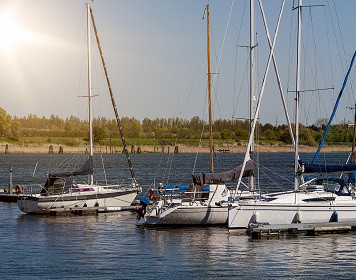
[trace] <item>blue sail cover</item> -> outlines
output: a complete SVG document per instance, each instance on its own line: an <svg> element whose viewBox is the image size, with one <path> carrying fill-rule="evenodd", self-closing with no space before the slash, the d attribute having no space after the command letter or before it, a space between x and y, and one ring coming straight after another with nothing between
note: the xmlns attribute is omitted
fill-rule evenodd
<svg viewBox="0 0 356 280"><path fill-rule="evenodd" d="M336 164L334 165L316 164L307 163L300 161L299 162L302 167L302 173L335 173L348 172L352 172L356 171L356 164Z"/></svg>

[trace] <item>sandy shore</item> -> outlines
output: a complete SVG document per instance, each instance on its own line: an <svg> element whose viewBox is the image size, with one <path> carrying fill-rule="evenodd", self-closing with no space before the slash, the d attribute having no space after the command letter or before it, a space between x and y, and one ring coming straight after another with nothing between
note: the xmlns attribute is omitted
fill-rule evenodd
<svg viewBox="0 0 356 280"><path fill-rule="evenodd" d="M53 153L59 153L60 147L61 145L63 149L63 153L83 153L87 152L88 148L87 146L70 146L54 144L39 145L34 144L20 145L5 143L0 143L0 153L11 153L24 153L28 154L49 153L50 145L53 147ZM199 147L179 145L175 148L174 146L154 146L144 145L142 146L129 146L129 152L153 153L173 153L177 148L179 153L195 153L198 151L201 153L209 153L209 148L205 147L197 148ZM279 146L266 145L260 146L256 145L254 150L265 153L290 153L294 151L291 145ZM240 146L222 146L224 147L215 146L215 151L218 153L226 152L233 153L244 153L247 147L242 145ZM348 146L323 146L323 152L350 152L351 148ZM94 146L94 153L110 153L110 146ZM300 146L300 152L308 153L312 153L316 151L317 147L304 146ZM122 147L112 147L112 152L118 153L122 153Z"/></svg>

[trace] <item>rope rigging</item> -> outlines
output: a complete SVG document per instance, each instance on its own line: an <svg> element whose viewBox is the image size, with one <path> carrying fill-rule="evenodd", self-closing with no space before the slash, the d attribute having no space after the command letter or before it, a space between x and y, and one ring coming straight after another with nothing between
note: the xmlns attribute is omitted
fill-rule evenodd
<svg viewBox="0 0 356 280"><path fill-rule="evenodd" d="M137 181L136 181L133 168L130 157L128 151L125 138L124 137L123 130L117 109L112 90L104 58L96 26L94 19L93 13L91 7L89 7L93 26L96 40L101 60L106 78L110 96L114 111L117 125L119 129L123 145L123 149L126 156L130 171L133 185L137 185Z"/></svg>

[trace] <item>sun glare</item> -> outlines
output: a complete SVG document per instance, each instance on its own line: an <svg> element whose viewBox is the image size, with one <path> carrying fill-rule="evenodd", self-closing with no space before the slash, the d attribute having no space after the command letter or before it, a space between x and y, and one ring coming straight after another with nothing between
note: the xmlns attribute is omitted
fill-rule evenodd
<svg viewBox="0 0 356 280"><path fill-rule="evenodd" d="M0 48L4 51L10 51L17 43L22 42L28 42L32 40L32 36L31 32L27 31L19 24L14 15L11 12L7 11L0 14Z"/></svg>

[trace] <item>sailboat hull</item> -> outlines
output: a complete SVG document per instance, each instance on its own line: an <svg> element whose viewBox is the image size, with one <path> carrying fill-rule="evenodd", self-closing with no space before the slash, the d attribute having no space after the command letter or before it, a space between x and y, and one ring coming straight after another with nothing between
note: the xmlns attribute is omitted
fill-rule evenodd
<svg viewBox="0 0 356 280"><path fill-rule="evenodd" d="M51 209L59 208L82 207L86 204L86 207L101 207L108 208L115 207L123 207L130 206L137 194L136 188L131 190L126 190L101 193L95 193L83 195L67 194L60 195L54 196L22 196L18 201L18 205L21 211L25 213L38 214L43 214L47 213Z"/></svg>
<svg viewBox="0 0 356 280"><path fill-rule="evenodd" d="M181 198L170 198L170 194L149 208L143 218L143 225L188 225L226 225L228 218L228 204L227 200L230 195L230 191L227 189L225 184L209 184L209 191L201 191L185 192ZM208 195L208 197L202 197L202 195ZM190 197L192 195L196 196L194 198Z"/></svg>
<svg viewBox="0 0 356 280"><path fill-rule="evenodd" d="M226 225L228 218L228 209L227 205L221 206L184 206L183 205L172 207L172 208L161 213L156 213L156 211L151 212L150 215L146 215L144 219L145 225Z"/></svg>
<svg viewBox="0 0 356 280"><path fill-rule="evenodd" d="M301 197L294 201L290 202L279 203L279 201L273 202L264 201L246 202L230 205L228 212L228 225L229 229L243 229L247 228L252 224L286 225L296 223L316 223L339 222L356 222L356 200L353 200L351 196L343 197L339 199L336 196L334 201L321 200L317 202L306 202L304 201L310 199L313 195L301 195ZM316 197L322 197L319 195L314 195Z"/></svg>

